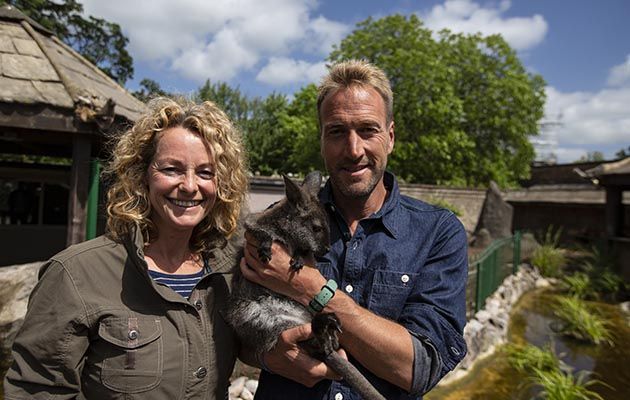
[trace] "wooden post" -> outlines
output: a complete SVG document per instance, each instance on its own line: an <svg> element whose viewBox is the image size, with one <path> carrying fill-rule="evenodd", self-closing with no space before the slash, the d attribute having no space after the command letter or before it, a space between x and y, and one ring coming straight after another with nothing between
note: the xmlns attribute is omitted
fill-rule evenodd
<svg viewBox="0 0 630 400"><path fill-rule="evenodd" d="M73 137L72 164L69 196L67 237L66 244L67 246L84 241L86 236L87 203L90 171L90 164L91 142L88 136L76 133Z"/></svg>
<svg viewBox="0 0 630 400"><path fill-rule="evenodd" d="M621 236L622 224L622 191L620 186L606 186L606 207L605 211L606 221L606 233L609 238Z"/></svg>

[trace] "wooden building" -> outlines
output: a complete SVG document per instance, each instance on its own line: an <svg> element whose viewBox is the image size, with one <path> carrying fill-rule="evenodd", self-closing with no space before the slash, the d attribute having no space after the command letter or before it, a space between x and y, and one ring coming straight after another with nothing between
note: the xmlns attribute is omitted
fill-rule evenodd
<svg viewBox="0 0 630 400"><path fill-rule="evenodd" d="M94 162L102 153L107 134L130 124L145 110L145 106L116 82L44 28L10 5L2 5L0 9L0 182L2 193L0 208L0 238L1 248L0 265L44 259L67 245L83 241L86 237L86 223L89 215L96 216L96 202L92 202L92 211L87 207L91 181L94 189L98 188L98 164ZM64 221L52 218L53 223L46 224L43 216L52 212L47 201L47 187L67 191L67 210ZM10 202L21 195L31 197L31 213L21 217ZM48 198L59 198L51 188ZM62 160L55 163L45 162L41 160ZM56 203L55 207L65 210L63 206Z"/></svg>

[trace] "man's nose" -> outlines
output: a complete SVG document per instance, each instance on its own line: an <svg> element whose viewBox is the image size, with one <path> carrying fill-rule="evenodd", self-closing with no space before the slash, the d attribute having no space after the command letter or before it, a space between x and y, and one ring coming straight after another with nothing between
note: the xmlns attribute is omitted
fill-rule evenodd
<svg viewBox="0 0 630 400"><path fill-rule="evenodd" d="M346 151L350 158L355 159L362 157L364 152L363 145L363 141L359 134L354 130L352 130L348 133L346 147Z"/></svg>

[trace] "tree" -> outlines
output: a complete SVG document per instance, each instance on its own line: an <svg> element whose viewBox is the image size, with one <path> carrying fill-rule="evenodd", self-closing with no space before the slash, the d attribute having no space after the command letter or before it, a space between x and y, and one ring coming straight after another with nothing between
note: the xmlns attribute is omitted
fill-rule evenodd
<svg viewBox="0 0 630 400"><path fill-rule="evenodd" d="M576 162L595 162L604 161L605 159L604 154L600 151L589 151L584 155L579 158Z"/></svg>
<svg viewBox="0 0 630 400"><path fill-rule="evenodd" d="M205 84L197 90L195 97L198 101L210 100L217 104L231 119L234 122L242 128L248 119L250 102L246 96L242 94L239 88L233 88L224 82L212 83L207 79Z"/></svg>
<svg viewBox="0 0 630 400"><path fill-rule="evenodd" d="M388 74L395 94L394 112L396 135L396 147L390 159L390 168L406 181L439 184L485 186L492 180L505 187L515 185L529 174L529 166L534 158L534 150L528 139L538 133L538 122L542 118L545 98L543 78L527 72L514 52L500 35L489 36L454 34L445 29L434 36L415 15L408 16L394 15L377 20L368 19L358 24L357 29L345 38L330 54L329 61L334 62L352 58L365 59L380 67Z"/></svg>
<svg viewBox="0 0 630 400"><path fill-rule="evenodd" d="M630 146L628 146L627 149L622 148L617 152L615 153L615 157L618 159L622 159L628 157L630 157Z"/></svg>
<svg viewBox="0 0 630 400"><path fill-rule="evenodd" d="M282 128L290 135L294 136L292 148L289 159L293 172L305 175L314 170L324 171L324 166L320 151L319 132L319 124L316 110L317 104L317 87L313 84L309 84L294 94L294 98L288 106L286 118L281 120Z"/></svg>
<svg viewBox="0 0 630 400"><path fill-rule="evenodd" d="M83 17L83 6L76 0L68 0L61 2L50 0L10 0L1 2L11 4L57 36L122 85L129 79L133 77L133 60L126 48L129 39L123 34L119 25L94 16Z"/></svg>
<svg viewBox="0 0 630 400"><path fill-rule="evenodd" d="M172 94L167 92L161 88L158 82L151 79L146 78L141 80L140 85L140 89L132 93L136 98L143 102L146 102L151 99L155 97L164 96L172 96Z"/></svg>
<svg viewBox="0 0 630 400"><path fill-rule="evenodd" d="M263 175L271 175L283 172L290 172L294 170L291 164L290 155L293 149L295 137L289 130L285 129L286 123L288 103L286 95L273 93L261 101L258 97L250 102L250 113L247 121L244 125L245 141L249 156L251 170L255 173Z"/></svg>

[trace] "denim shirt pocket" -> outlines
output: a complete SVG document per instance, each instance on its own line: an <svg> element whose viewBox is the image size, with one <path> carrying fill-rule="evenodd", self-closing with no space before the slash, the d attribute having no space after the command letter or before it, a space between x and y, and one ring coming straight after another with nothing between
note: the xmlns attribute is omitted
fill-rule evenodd
<svg viewBox="0 0 630 400"><path fill-rule="evenodd" d="M377 270L375 272L372 287L368 302L368 309L382 316L396 321L400 316L407 299L419 274L397 271L389 271Z"/></svg>
<svg viewBox="0 0 630 400"><path fill-rule="evenodd" d="M101 340L100 345L94 346L94 350L99 351L102 358L101 379L104 386L114 391L124 393L138 393L150 390L158 386L161 382L163 369L163 353L162 330L161 322L158 318L138 316L130 318L118 317L109 317L102 320L99 325L98 335Z"/></svg>

